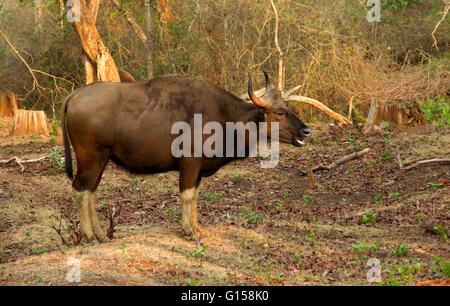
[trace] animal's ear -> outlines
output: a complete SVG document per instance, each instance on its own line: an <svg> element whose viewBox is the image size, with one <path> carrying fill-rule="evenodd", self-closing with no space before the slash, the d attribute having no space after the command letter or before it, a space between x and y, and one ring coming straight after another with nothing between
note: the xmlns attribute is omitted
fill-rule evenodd
<svg viewBox="0 0 450 306"><path fill-rule="evenodd" d="M248 94L252 102L256 105L260 107L267 108L270 106L270 103L267 101L263 99L257 97L254 93L252 89L252 82L251 75L249 72L248 77L249 77L248 86ZM266 80L267 82L267 79Z"/></svg>

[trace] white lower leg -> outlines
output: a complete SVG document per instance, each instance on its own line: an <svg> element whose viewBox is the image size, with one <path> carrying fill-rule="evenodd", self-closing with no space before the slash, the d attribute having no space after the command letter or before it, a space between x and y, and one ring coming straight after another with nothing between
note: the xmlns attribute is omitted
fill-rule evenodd
<svg viewBox="0 0 450 306"><path fill-rule="evenodd" d="M94 199L95 201L95 192L90 193L89 206L90 218L93 230L96 237L100 242L104 241L106 238L106 236L101 227L96 213Z"/></svg>
<svg viewBox="0 0 450 306"><path fill-rule="evenodd" d="M182 223L183 229L186 235L193 235L197 229L196 201L195 200L196 191L195 188L185 189L181 194L182 210Z"/></svg>
<svg viewBox="0 0 450 306"><path fill-rule="evenodd" d="M74 189L75 199L77 206L79 214L80 220L80 230L83 237L89 242L95 239L95 236L92 227L90 215L89 205L91 192L89 191L85 191L79 192Z"/></svg>

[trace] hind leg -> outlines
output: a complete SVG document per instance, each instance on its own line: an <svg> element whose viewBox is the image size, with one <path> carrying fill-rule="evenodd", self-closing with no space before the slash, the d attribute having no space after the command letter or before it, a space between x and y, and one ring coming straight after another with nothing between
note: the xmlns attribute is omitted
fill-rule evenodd
<svg viewBox="0 0 450 306"><path fill-rule="evenodd" d="M82 191L80 192L73 188L75 196L75 200L78 211L80 222L80 230L83 238L88 242L94 241L95 237L90 218L89 201L90 201L91 193L89 190Z"/></svg>
<svg viewBox="0 0 450 306"><path fill-rule="evenodd" d="M95 209L94 201L95 197L95 192L100 181L109 154L105 151L103 152L96 149L84 147L82 152L77 152L77 173L73 185L78 210L80 219L80 229L83 237L87 242L98 241L104 241L106 237L105 233L102 231Z"/></svg>
<svg viewBox="0 0 450 306"><path fill-rule="evenodd" d="M90 194L89 208L90 214L90 219L93 231L95 236L99 242L102 242L106 240L106 236L100 225L97 214L95 208L95 191Z"/></svg>

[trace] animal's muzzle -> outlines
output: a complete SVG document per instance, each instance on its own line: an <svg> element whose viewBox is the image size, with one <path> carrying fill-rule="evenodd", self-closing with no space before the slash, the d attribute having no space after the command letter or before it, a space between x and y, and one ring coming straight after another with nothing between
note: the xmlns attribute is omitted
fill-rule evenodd
<svg viewBox="0 0 450 306"><path fill-rule="evenodd" d="M310 137L310 136L312 133L311 129L309 128L305 128L300 131L301 135L305 138Z"/></svg>

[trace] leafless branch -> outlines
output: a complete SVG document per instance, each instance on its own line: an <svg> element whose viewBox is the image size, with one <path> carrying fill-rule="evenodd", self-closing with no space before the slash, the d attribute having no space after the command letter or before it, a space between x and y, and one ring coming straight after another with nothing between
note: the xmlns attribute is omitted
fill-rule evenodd
<svg viewBox="0 0 450 306"><path fill-rule="evenodd" d="M450 1L448 0L443 0L445 6L444 7L442 18L439 20L435 26L435 27L431 34L432 37L434 42L433 41L433 45L438 51L439 49L437 43L437 41L434 34L439 26L445 18L448 13L448 12L450 9Z"/></svg>
<svg viewBox="0 0 450 306"><path fill-rule="evenodd" d="M355 159L369 152L370 148L367 148L361 151L349 154L334 162L328 165L319 165L312 168L309 171L313 172L319 170L330 170L347 162ZM307 175L308 172L302 172L301 175Z"/></svg>
<svg viewBox="0 0 450 306"><path fill-rule="evenodd" d="M16 156L14 156L8 159L0 160L0 164L7 164L14 161L15 162L21 167L21 172L25 171L24 170L23 163L32 163L40 161L45 159L51 156L52 155L48 155L35 159L24 159L26 160L21 159Z"/></svg>
<svg viewBox="0 0 450 306"><path fill-rule="evenodd" d="M418 161L414 162L408 166L401 168L401 170L408 170L416 167L420 165L426 164L430 164L439 163L446 164L450 163L450 159L449 158L445 158L443 159L431 159Z"/></svg>

